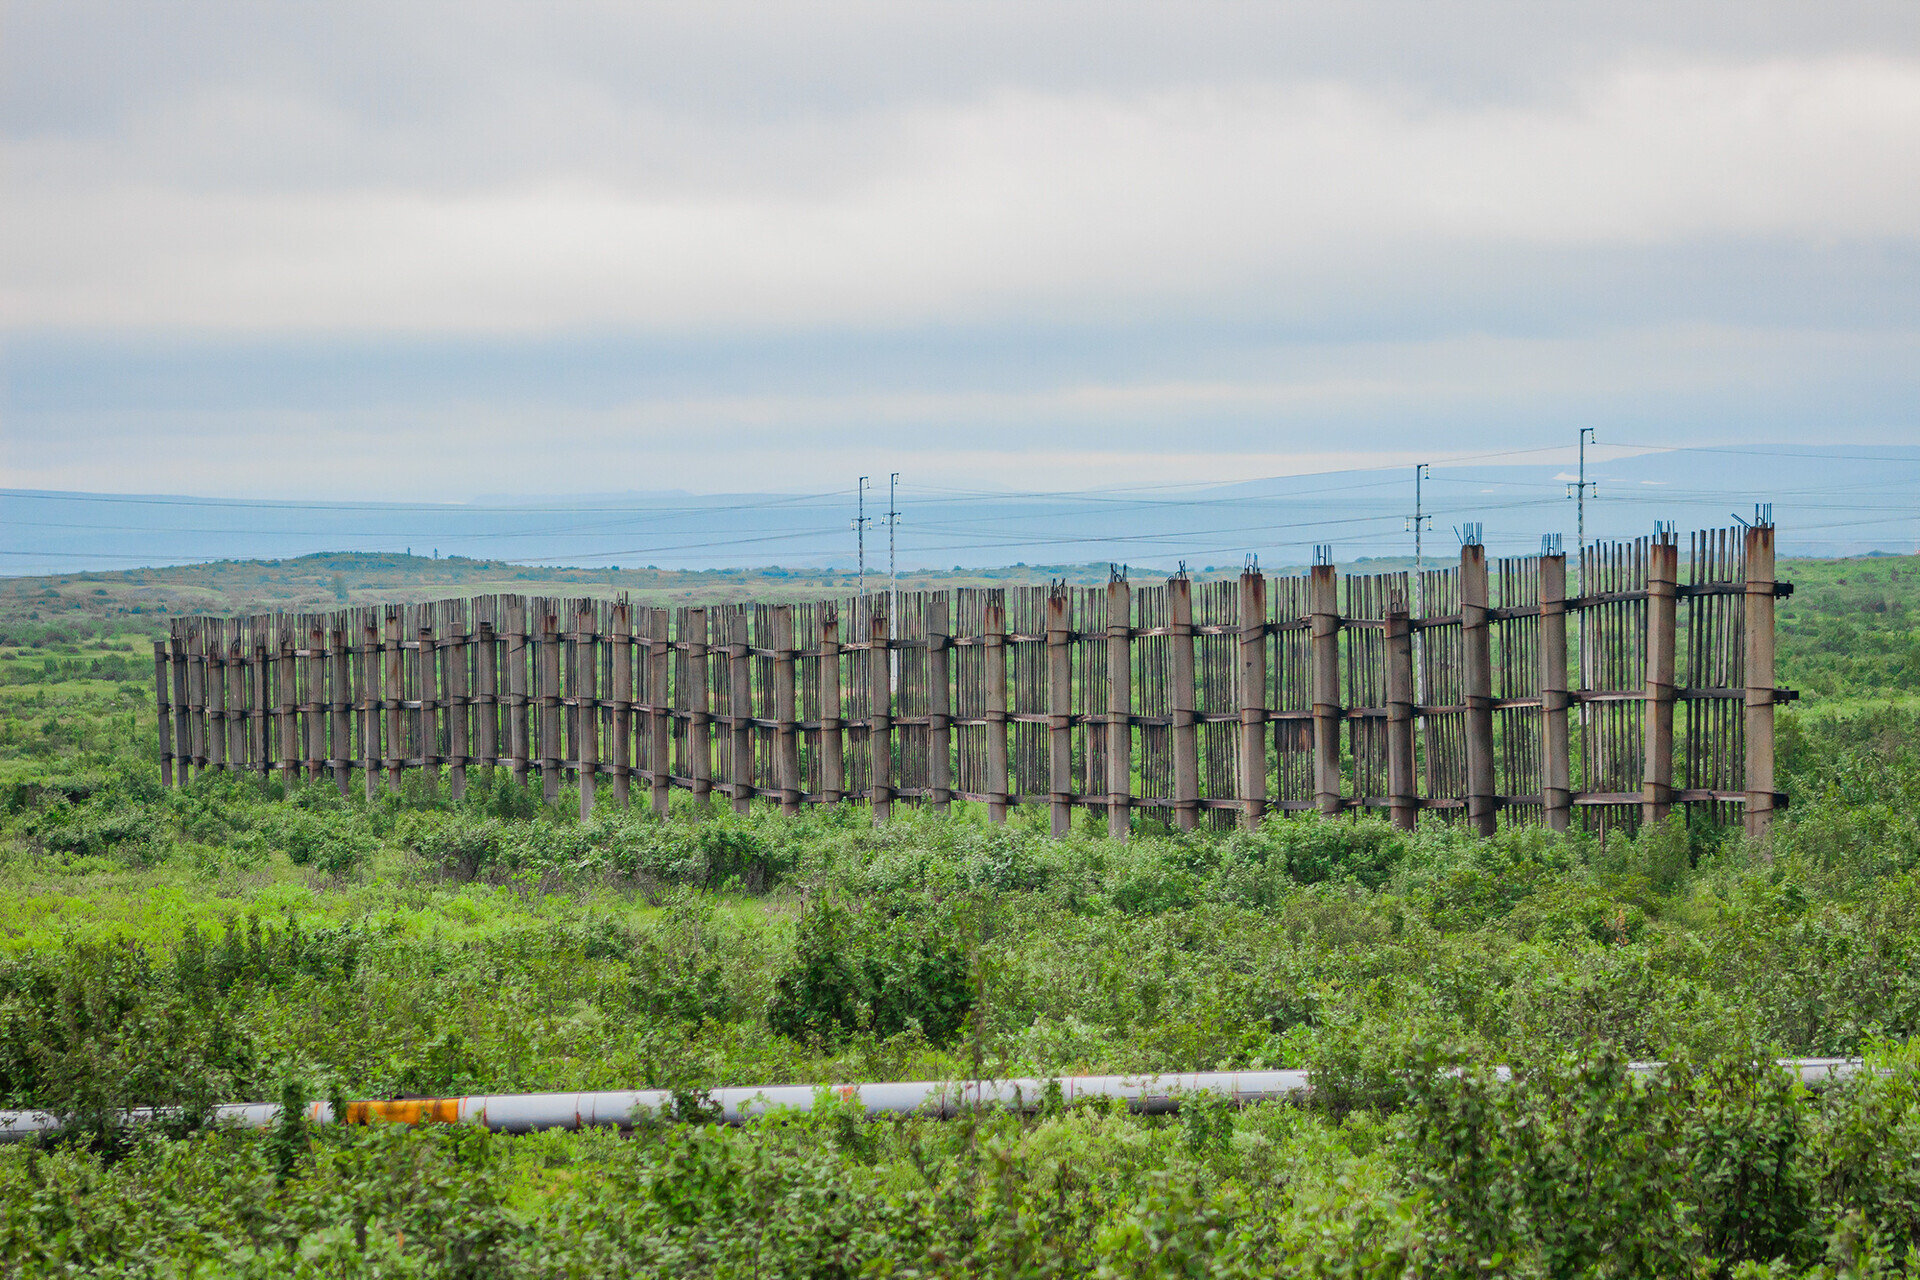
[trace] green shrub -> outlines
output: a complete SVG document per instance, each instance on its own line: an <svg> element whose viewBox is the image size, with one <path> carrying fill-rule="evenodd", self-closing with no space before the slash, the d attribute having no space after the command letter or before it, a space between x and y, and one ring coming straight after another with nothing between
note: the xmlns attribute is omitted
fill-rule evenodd
<svg viewBox="0 0 1920 1280"><path fill-rule="evenodd" d="M403 837L404 844L436 872L457 882L469 882L503 867L506 832L497 819L476 820L462 815L431 814L408 826Z"/></svg>
<svg viewBox="0 0 1920 1280"><path fill-rule="evenodd" d="M272 823L271 835L295 866L309 866L328 875L344 877L369 862L378 843L349 814L296 807L283 810Z"/></svg>
<svg viewBox="0 0 1920 1280"><path fill-rule="evenodd" d="M767 1013L769 1026L779 1034L811 1043L833 1045L860 1031L887 1038L915 1026L933 1043L947 1042L960 1028L975 999L967 951L955 928L933 916L891 915L875 910L854 911L828 900L811 905L800 922L793 961L778 977Z"/></svg>
<svg viewBox="0 0 1920 1280"><path fill-rule="evenodd" d="M1379 888L1408 853L1405 836L1383 820L1367 818L1348 822L1293 822L1278 824L1283 834L1279 849L1284 852L1289 876L1299 884L1311 884L1348 877L1369 888Z"/></svg>

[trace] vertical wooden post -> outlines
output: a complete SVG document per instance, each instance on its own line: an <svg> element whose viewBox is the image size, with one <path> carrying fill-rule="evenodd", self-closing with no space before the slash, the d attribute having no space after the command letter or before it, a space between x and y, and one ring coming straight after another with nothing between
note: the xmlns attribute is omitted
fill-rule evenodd
<svg viewBox="0 0 1920 1280"><path fill-rule="evenodd" d="M1649 546L1646 624L1646 648L1642 823L1648 825L1665 821L1672 808L1673 740L1676 661L1676 599L1678 568L1677 545L1662 536Z"/></svg>
<svg viewBox="0 0 1920 1280"><path fill-rule="evenodd" d="M298 704L295 618L291 615L277 615L276 622L277 662L276 716L279 730L278 752L281 781L289 792L299 777L301 762L297 709Z"/></svg>
<svg viewBox="0 0 1920 1280"><path fill-rule="evenodd" d="M1539 627L1543 802L1543 818L1548 829L1564 832L1570 828L1572 804L1569 723L1570 704L1566 604L1566 556L1542 555L1539 561L1540 604Z"/></svg>
<svg viewBox="0 0 1920 1280"><path fill-rule="evenodd" d="M650 611L648 654L650 759L653 766L650 782L653 810L661 818L669 814L672 778L670 682L672 656L669 609L659 608Z"/></svg>
<svg viewBox="0 0 1920 1280"><path fill-rule="evenodd" d="M498 766L499 757L500 701L498 626L500 621L498 596L478 598L474 603L474 634L477 641L474 654L475 752L479 763L491 769Z"/></svg>
<svg viewBox="0 0 1920 1280"><path fill-rule="evenodd" d="M388 792L397 793L401 790L405 755L404 659L402 607L390 604L384 610L383 637L384 694L382 699L386 722L385 761Z"/></svg>
<svg viewBox="0 0 1920 1280"><path fill-rule="evenodd" d="M1415 722L1414 674L1412 656L1412 622L1405 600L1394 600L1386 615L1385 624L1387 770L1391 821L1398 829L1411 831L1417 826L1418 800L1415 776L1414 726Z"/></svg>
<svg viewBox="0 0 1920 1280"><path fill-rule="evenodd" d="M1111 577L1107 589L1107 632L1106 655L1108 678L1107 752L1108 834L1113 839L1124 842L1129 834L1132 753L1131 630L1131 587L1125 578Z"/></svg>
<svg viewBox="0 0 1920 1280"><path fill-rule="evenodd" d="M538 636L536 657L539 716L539 759L543 799L548 803L557 802L564 765L561 690L561 642L557 600L542 597L536 601Z"/></svg>
<svg viewBox="0 0 1920 1280"><path fill-rule="evenodd" d="M160 769L162 786L172 787L175 777L169 665L167 643L156 640L153 647L155 672L157 732L160 748Z"/></svg>
<svg viewBox="0 0 1920 1280"><path fill-rule="evenodd" d="M821 781L823 801L831 805L845 799L843 699L841 673L841 652L837 607L829 602L821 607L819 640L820 654L817 673L820 720Z"/></svg>
<svg viewBox="0 0 1920 1280"><path fill-rule="evenodd" d="M583 821L591 817L596 797L596 777L600 762L599 739L600 722L598 692L598 607L593 600L581 600L575 611L576 648L574 697L577 709L574 739L579 789L579 815Z"/></svg>
<svg viewBox="0 0 1920 1280"><path fill-rule="evenodd" d="M944 814L950 811L953 774L951 724L952 719L950 601L948 592L942 591L928 596L925 614L927 648L929 772L928 776L929 800L935 811Z"/></svg>
<svg viewBox="0 0 1920 1280"><path fill-rule="evenodd" d="M519 596L507 596L504 601L508 726L510 754L509 763L514 782L521 786L529 785L531 754L530 663L529 658L530 625L527 599Z"/></svg>
<svg viewBox="0 0 1920 1280"><path fill-rule="evenodd" d="M801 794L799 759L799 730L797 722L797 651L794 615L791 605L781 605L772 610L773 686L773 713L776 723L774 750L774 774L781 814L789 816L799 813Z"/></svg>
<svg viewBox="0 0 1920 1280"><path fill-rule="evenodd" d="M206 644L206 681L208 712L207 749L209 769L222 770L226 768L226 686L227 674L224 639L225 625L221 620L213 620L208 625Z"/></svg>
<svg viewBox="0 0 1920 1280"><path fill-rule="evenodd" d="M1257 571L1247 571L1239 579L1238 605L1240 622L1238 665L1237 669L1240 719L1240 776L1238 780L1242 807L1242 825L1249 830L1257 829L1266 812L1267 790L1266 726L1267 722L1268 643L1266 577Z"/></svg>
<svg viewBox="0 0 1920 1280"><path fill-rule="evenodd" d="M625 811L630 805L630 778L633 760L634 688L634 649L632 641L632 605L622 598L612 604L609 611L609 628L611 663L611 716L608 754L611 762L611 791L614 802Z"/></svg>
<svg viewBox="0 0 1920 1280"><path fill-rule="evenodd" d="M318 780L327 770L327 735L331 700L327 688L330 672L327 660L325 618L313 613L304 618L306 687L303 714L306 721L306 772L309 780Z"/></svg>
<svg viewBox="0 0 1920 1280"><path fill-rule="evenodd" d="M1047 600L1046 609L1050 830L1054 838L1063 838L1071 832L1072 808L1071 710L1072 698L1070 599L1064 581L1053 585Z"/></svg>
<svg viewBox="0 0 1920 1280"><path fill-rule="evenodd" d="M985 719L989 794L989 821L1004 826L1012 799L1009 781L1008 741L1008 678L1007 674L1005 605L1003 597L985 602L983 628L986 663Z"/></svg>
<svg viewBox="0 0 1920 1280"><path fill-rule="evenodd" d="M870 796L874 823L879 824L889 821L892 795L892 734L889 623L888 616L878 611L870 613L869 647L866 652L866 674L869 684L870 715L869 722L870 772L871 779Z"/></svg>
<svg viewBox="0 0 1920 1280"><path fill-rule="evenodd" d="M731 614L728 637L727 664L730 716L730 776L734 812L744 815L750 812L753 789L753 704L751 683L750 610L743 608Z"/></svg>
<svg viewBox="0 0 1920 1280"><path fill-rule="evenodd" d="M1751 525L1745 532L1744 640L1745 644L1745 775L1746 783L1745 830L1755 840L1769 833L1775 806L1775 528L1771 523Z"/></svg>
<svg viewBox="0 0 1920 1280"><path fill-rule="evenodd" d="M1338 816L1343 810L1340 742L1343 719L1340 691L1339 621L1336 569L1331 565L1312 566L1309 587L1311 626L1313 738L1316 806L1323 816Z"/></svg>
<svg viewBox="0 0 1920 1280"><path fill-rule="evenodd" d="M250 621L252 657L249 674L251 756L254 768L264 783L269 773L273 740L271 721L268 708L271 700L268 659L271 630L269 618L257 616Z"/></svg>
<svg viewBox="0 0 1920 1280"><path fill-rule="evenodd" d="M453 600L440 605L438 627L441 638L443 661L441 694L446 726L450 795L456 802L464 798L471 747L471 702L469 601Z"/></svg>
<svg viewBox="0 0 1920 1280"><path fill-rule="evenodd" d="M1476 833L1485 836L1495 833L1497 818L1496 809L1488 578L1485 547L1476 543L1461 547L1459 588L1461 602L1464 700L1466 705L1468 809L1469 822Z"/></svg>
<svg viewBox="0 0 1920 1280"><path fill-rule="evenodd" d="M173 694L172 698L174 739L172 745L178 783L183 786L191 779L191 709L188 699L187 650L182 621L176 619L170 628L169 649L169 662Z"/></svg>
<svg viewBox="0 0 1920 1280"><path fill-rule="evenodd" d="M339 610L330 615L328 630L328 655L330 695L329 716L331 731L331 764L337 789L343 798L350 794L354 749L351 728L352 692L350 651L352 634L347 610Z"/></svg>
<svg viewBox="0 0 1920 1280"><path fill-rule="evenodd" d="M188 748L189 762L195 776L205 775L207 761L205 723L207 670L203 626L201 619L188 619L185 625L186 632Z"/></svg>
<svg viewBox="0 0 1920 1280"><path fill-rule="evenodd" d="M685 690L688 716L687 743L691 758L690 787L695 800L704 807L710 805L712 791L708 643L708 614L705 608L688 608L684 614L682 641L687 657L684 669L690 676Z"/></svg>
<svg viewBox="0 0 1920 1280"><path fill-rule="evenodd" d="M1199 774L1196 705L1195 643L1193 638L1191 580L1182 573L1168 580L1170 681L1168 696L1172 733L1175 821L1180 830L1196 829L1199 819Z"/></svg>
<svg viewBox="0 0 1920 1280"><path fill-rule="evenodd" d="M366 800L375 799L381 754L381 637L376 611L369 606L358 611L362 649L359 695L362 744L362 767Z"/></svg>
<svg viewBox="0 0 1920 1280"><path fill-rule="evenodd" d="M227 757L231 768L237 771L247 769L249 758L248 707L251 675L248 659L250 655L244 644L246 625L243 619L235 619L229 627L226 640L228 660L227 696L229 749Z"/></svg>

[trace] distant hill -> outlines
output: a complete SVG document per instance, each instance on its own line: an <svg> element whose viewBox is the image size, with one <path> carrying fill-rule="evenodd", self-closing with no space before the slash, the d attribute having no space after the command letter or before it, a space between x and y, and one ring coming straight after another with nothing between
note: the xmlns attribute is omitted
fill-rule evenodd
<svg viewBox="0 0 1920 1280"><path fill-rule="evenodd" d="M676 570L772 565L840 574L856 565L852 495L642 493L446 504L271 503L161 495L59 493L0 490L0 516L9 531L0 571L29 574L236 559L290 559L327 551L408 557L411 564L460 555L473 564L534 563ZM1337 560L1410 555L1411 468L1227 481L1210 487L1152 488L1038 495L906 490L897 534L901 564L921 569L1027 564L1239 565L1252 554L1268 564L1307 562L1317 543L1329 543ZM1787 553L1833 555L1913 551L1920 542L1920 447L1754 447L1737 451L1693 450L1644 454L1589 464L1588 538L1640 536L1663 520L1682 527L1721 527L1769 502ZM1495 552L1533 551L1544 533L1575 541L1575 504L1566 497L1572 474L1557 465L1435 466L1424 487L1428 551L1449 556L1461 524L1477 522ZM884 570L886 542L882 502L869 498L868 570Z"/></svg>

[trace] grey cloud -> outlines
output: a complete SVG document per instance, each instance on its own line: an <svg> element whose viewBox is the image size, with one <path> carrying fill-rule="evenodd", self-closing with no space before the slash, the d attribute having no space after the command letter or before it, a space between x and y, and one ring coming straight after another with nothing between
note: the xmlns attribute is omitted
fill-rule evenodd
<svg viewBox="0 0 1920 1280"><path fill-rule="evenodd" d="M558 489L574 474L554 439L697 488L719 440L760 442L757 483L791 480L796 441L819 476L894 447L981 478L1075 449L1102 475L1303 453L1383 454L1451 439L1508 443L1604 418L1696 439L1843 431L1864 439L1911 432L1920 313L1920 25L1910 4L694 4L16 3L0 45L0 481L89 487L306 485L302 492L372 492L388 480L350 459L323 476L290 468L315 439L440 467L442 498L499 488L498 470Z"/></svg>

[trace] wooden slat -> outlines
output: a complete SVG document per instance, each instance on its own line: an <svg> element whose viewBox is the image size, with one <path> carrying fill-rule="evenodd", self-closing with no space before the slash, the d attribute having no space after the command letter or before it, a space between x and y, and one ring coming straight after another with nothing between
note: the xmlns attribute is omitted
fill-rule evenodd
<svg viewBox="0 0 1920 1280"><path fill-rule="evenodd" d="M1048 704L1048 785L1050 830L1055 838L1065 837L1072 828L1072 708L1071 629L1069 625L1069 599L1064 581L1051 587L1046 602L1046 685Z"/></svg>
<svg viewBox="0 0 1920 1280"><path fill-rule="evenodd" d="M1414 726L1414 670L1411 620L1404 599L1386 615L1387 768L1390 812L1394 826L1410 831L1416 827L1419 803L1415 770Z"/></svg>
<svg viewBox="0 0 1920 1280"><path fill-rule="evenodd" d="M1479 835L1493 835L1497 821L1492 699L1491 640L1488 613L1488 585L1485 547L1470 543L1461 547L1460 582L1463 694L1466 711L1467 806L1469 823Z"/></svg>
<svg viewBox="0 0 1920 1280"><path fill-rule="evenodd" d="M1339 687L1340 674L1338 636L1340 622L1337 599L1337 577L1332 565L1315 565L1309 581L1312 628L1312 684L1314 784L1316 802L1322 815L1337 816L1342 810L1340 748L1341 709Z"/></svg>
<svg viewBox="0 0 1920 1280"><path fill-rule="evenodd" d="M928 734L928 779L929 803L938 812L948 812L951 798L953 762L951 723L952 712L950 658L950 594L944 591L930 594L924 614L927 646Z"/></svg>
<svg viewBox="0 0 1920 1280"><path fill-rule="evenodd" d="M634 658L632 605L623 598L610 605L608 620L610 664L610 717L607 755L611 763L610 790L614 803L625 811L630 805L630 777L633 763L634 693Z"/></svg>
<svg viewBox="0 0 1920 1280"><path fill-rule="evenodd" d="M1132 725L1131 636L1132 593L1127 579L1115 575L1107 586L1107 647L1108 694L1107 757L1108 835L1122 841L1129 835L1132 756Z"/></svg>
<svg viewBox="0 0 1920 1280"><path fill-rule="evenodd" d="M1744 531L1745 586L1744 613L1746 697L1744 711L1746 800L1744 822L1747 835L1758 840L1767 836L1775 807L1774 777L1775 703L1775 529L1771 524L1757 524Z"/></svg>
<svg viewBox="0 0 1920 1280"><path fill-rule="evenodd" d="M1676 630L1677 545L1662 538L1650 547L1647 608L1645 613L1646 679L1643 764L1642 821L1646 825L1664 821L1671 811L1673 784L1673 749Z"/></svg>
<svg viewBox="0 0 1920 1280"><path fill-rule="evenodd" d="M1250 830L1257 828L1265 816L1267 797L1267 611L1266 578L1255 569L1241 574L1238 585L1240 626L1237 672L1241 732L1239 793L1242 825Z"/></svg>
<svg viewBox="0 0 1920 1280"><path fill-rule="evenodd" d="M332 612L327 619L327 632L330 706L328 714L333 762L331 767L337 790L343 798L350 794L352 782L352 760L356 751L352 729L353 687L349 649L354 637L350 611L344 609Z"/></svg>
<svg viewBox="0 0 1920 1280"><path fill-rule="evenodd" d="M600 760L600 722L597 680L600 660L597 604L590 599L574 602L575 655L573 696L575 700L575 732L573 742L579 793L578 810L582 822L592 817L596 797L597 771Z"/></svg>
<svg viewBox="0 0 1920 1280"><path fill-rule="evenodd" d="M876 610L870 616L870 646L863 658L869 692L868 743L870 754L870 800L874 822L880 824L890 820L892 797L892 756L891 685L887 647L889 618Z"/></svg>
<svg viewBox="0 0 1920 1280"><path fill-rule="evenodd" d="M1197 725L1194 718L1197 689L1195 667L1191 581L1183 573L1168 580L1166 589L1170 615L1168 689L1172 728L1174 821L1182 831L1196 829L1199 817L1199 762Z"/></svg>
<svg viewBox="0 0 1920 1280"><path fill-rule="evenodd" d="M1568 655L1566 621L1566 559L1564 555L1541 556L1539 569L1540 581L1540 685L1542 702L1541 741L1543 788L1543 819L1548 829L1565 832L1571 823L1571 778L1569 724Z"/></svg>

